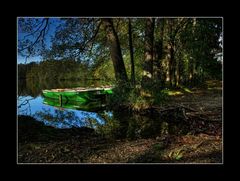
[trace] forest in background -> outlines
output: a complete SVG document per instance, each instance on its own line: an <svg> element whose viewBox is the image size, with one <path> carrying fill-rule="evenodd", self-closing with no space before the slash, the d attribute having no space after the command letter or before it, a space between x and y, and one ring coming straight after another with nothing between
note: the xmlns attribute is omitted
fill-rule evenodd
<svg viewBox="0 0 240 181"><path fill-rule="evenodd" d="M52 39L52 46L49 48L44 47L41 40L47 32L47 27L50 23L49 18L24 20L24 18L19 19L20 31L29 32L34 23L39 23L37 40L32 42L27 39L19 41L19 50L20 54L42 54L43 61L36 63L22 64L18 65L19 77L39 79L82 79L88 77L99 79L105 79L111 82L131 82L132 85L138 84L143 87L157 85L161 87L168 86L177 87L181 85L197 85L205 80L222 78L222 35L222 18L111 18L74 18L60 19L61 23L56 29L56 31Z"/></svg>

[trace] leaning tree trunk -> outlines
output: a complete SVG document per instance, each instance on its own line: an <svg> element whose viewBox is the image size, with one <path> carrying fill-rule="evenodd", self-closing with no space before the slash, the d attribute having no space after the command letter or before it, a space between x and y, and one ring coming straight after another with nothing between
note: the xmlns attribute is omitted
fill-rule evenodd
<svg viewBox="0 0 240 181"><path fill-rule="evenodd" d="M153 70L153 51L154 33L154 27L155 23L154 18L149 18L146 20L145 37L145 58L143 64L143 73L142 82L142 86L146 88L147 87L152 84Z"/></svg>
<svg viewBox="0 0 240 181"><path fill-rule="evenodd" d="M116 80L118 84L122 84L128 82L127 74L126 71L123 59L120 45L118 36L113 25L112 19L108 18L107 18L102 19L102 20L106 33L108 41L110 45L110 49L111 57L113 63L115 75Z"/></svg>

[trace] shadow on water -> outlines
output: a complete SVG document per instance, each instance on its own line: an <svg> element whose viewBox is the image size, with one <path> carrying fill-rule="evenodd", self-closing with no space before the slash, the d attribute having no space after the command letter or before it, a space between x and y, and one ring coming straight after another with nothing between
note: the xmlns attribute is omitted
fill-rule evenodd
<svg viewBox="0 0 240 181"><path fill-rule="evenodd" d="M188 126L180 117L176 119L176 117L171 117L160 114L154 113L144 114L144 115L128 112L130 111L111 111L111 114L107 114L101 113L100 114L105 120L105 124L99 126L97 131L101 133L117 139L128 138L126 139L149 138L154 138L158 136L173 135L182 135L186 134L190 131Z"/></svg>
<svg viewBox="0 0 240 181"><path fill-rule="evenodd" d="M113 111L109 110L105 107L101 107L101 102L91 103L92 104L79 105L71 103L65 105L59 106L41 104L46 107L43 107L35 109L34 107L34 103L31 103L33 107L32 114L22 114L25 115L31 116L36 120L44 123L44 125L53 127L59 129L79 128L83 127L87 127L91 129L94 129L96 133L105 137L116 139L129 139L148 138L167 135L172 134L176 135L185 134L189 131L189 125L183 122L180 117L176 122L176 117L165 117L164 115L156 114L135 114L125 110L117 111ZM38 97L35 101L39 99L43 103L47 101Z"/></svg>
<svg viewBox="0 0 240 181"><path fill-rule="evenodd" d="M25 143L42 142L46 142L64 140L68 140L72 137L76 136L79 137L83 137L91 135L94 133L94 130L90 128L84 126L79 128L73 127L70 128L72 129L61 127L61 129L58 129L52 125L47 125L42 122L38 121L34 118L30 116L21 115L19 116L18 117L18 141L20 144ZM58 125L60 120L56 121L55 118L64 117L68 117L69 120L75 119L74 115L73 114L61 115L61 114L55 117L53 117L45 118L43 119L49 119L47 120L53 119L50 121L54 124ZM43 115L38 115L41 116L47 116L47 114Z"/></svg>

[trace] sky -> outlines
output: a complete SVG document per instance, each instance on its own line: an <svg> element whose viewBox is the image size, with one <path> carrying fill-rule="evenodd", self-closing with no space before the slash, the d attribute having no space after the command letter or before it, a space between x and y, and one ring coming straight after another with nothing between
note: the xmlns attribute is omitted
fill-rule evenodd
<svg viewBox="0 0 240 181"><path fill-rule="evenodd" d="M45 41L48 48L51 46L51 38L54 34L56 30L56 27L60 25L60 21L59 18L50 18L49 21L50 25L49 30L46 36L46 41ZM33 56L35 57L30 57L28 58L26 63L29 63L33 61L37 62L41 61L42 56ZM27 35L26 33L22 33L19 29L19 26L18 28L18 33L17 40L21 40L22 39ZM22 56L18 54L17 58L17 62L18 64L23 63L25 63L25 57L22 57ZM32 36L28 36L29 39L32 40L33 40ZM25 19L31 19L26 17ZM43 18L39 18L37 19L41 19Z"/></svg>

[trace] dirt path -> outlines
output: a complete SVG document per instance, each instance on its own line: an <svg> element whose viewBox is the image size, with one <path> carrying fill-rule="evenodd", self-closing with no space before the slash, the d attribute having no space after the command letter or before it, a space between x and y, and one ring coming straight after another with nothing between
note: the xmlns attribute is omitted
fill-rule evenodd
<svg viewBox="0 0 240 181"><path fill-rule="evenodd" d="M193 109L195 109L199 112L209 112L214 111L221 112L222 110L222 83L218 81L209 81L201 87L199 88L194 88L189 92L180 92L184 94L173 96L170 98L171 102L169 105L174 104L179 104L187 106Z"/></svg>
<svg viewBox="0 0 240 181"><path fill-rule="evenodd" d="M188 121L192 121L191 127L197 122L194 118L200 118L204 120L203 125L196 125L200 127L193 127L194 130L200 130L194 134L179 136L166 136L165 138L147 139L139 139L136 141L120 141L110 148L105 150L101 150L95 154L91 155L86 161L88 162L101 163L175 163L222 163L222 145L223 147L222 138L222 84L218 81L210 81L201 88L196 88L187 93L185 92L178 96L171 97L170 100L166 106L170 107L172 106L176 106L176 103L187 108L195 111L193 112L186 112L186 116L190 117L194 116Z"/></svg>

